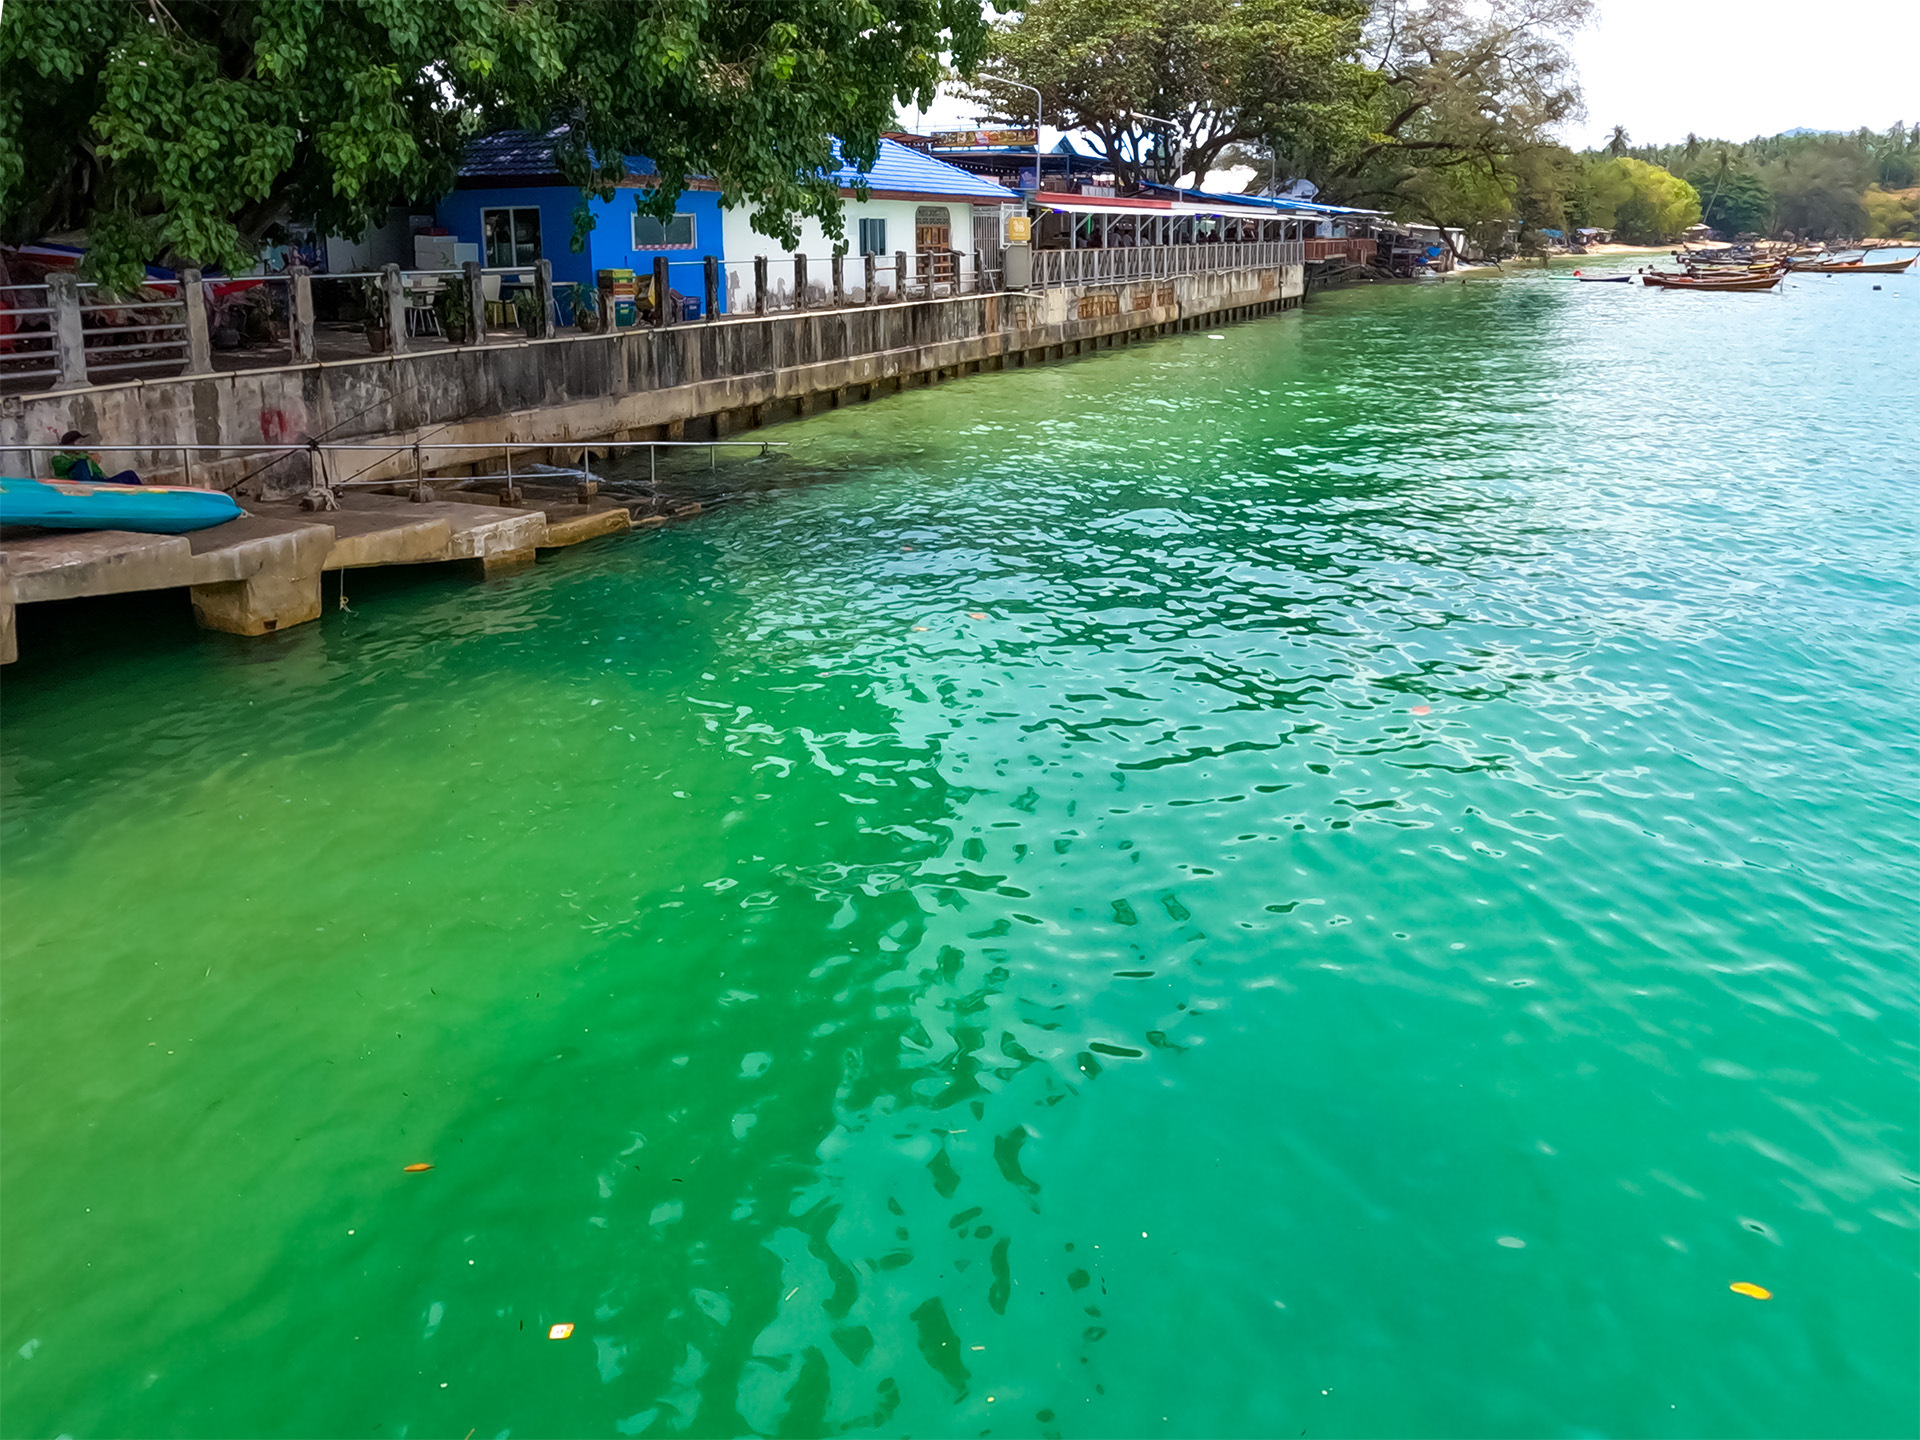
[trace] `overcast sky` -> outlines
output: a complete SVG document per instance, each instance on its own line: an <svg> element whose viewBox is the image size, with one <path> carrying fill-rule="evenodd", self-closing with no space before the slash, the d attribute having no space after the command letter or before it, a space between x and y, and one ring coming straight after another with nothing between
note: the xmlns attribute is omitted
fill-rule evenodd
<svg viewBox="0 0 1920 1440"><path fill-rule="evenodd" d="M1617 123L1638 143L1682 141L1687 133L1739 140L1796 128L1885 130L1897 121L1920 123L1920 4L1913 0L1858 0L1845 4L1786 3L1782 0L1752 0L1738 7L1676 5L1670 0L1598 0L1599 24L1575 37L1572 45L1586 97L1589 119L1564 137L1576 148L1600 145Z"/></svg>
<svg viewBox="0 0 1920 1440"><path fill-rule="evenodd" d="M1864 125L1883 131L1897 121L1920 124L1920 0L1850 0L1847 4L1751 0L1737 7L1674 4L1672 0L1597 0L1598 24L1574 37L1572 44L1587 101L1588 118L1563 137L1576 149L1601 145L1617 123L1638 143L1678 142L1691 130L1702 136L1741 140L1797 128L1852 130ZM917 129L971 125L973 107L943 98Z"/></svg>

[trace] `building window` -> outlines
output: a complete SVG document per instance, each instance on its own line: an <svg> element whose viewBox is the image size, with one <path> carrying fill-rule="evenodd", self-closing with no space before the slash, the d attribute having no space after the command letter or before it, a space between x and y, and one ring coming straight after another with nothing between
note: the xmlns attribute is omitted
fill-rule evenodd
<svg viewBox="0 0 1920 1440"><path fill-rule="evenodd" d="M862 218L859 222L859 248L862 255L884 255L887 251L886 220L882 218Z"/></svg>
<svg viewBox="0 0 1920 1440"><path fill-rule="evenodd" d="M505 209L486 209L481 212L482 228L487 266L498 268L531 267L540 257L539 212L535 207Z"/></svg>
<svg viewBox="0 0 1920 1440"><path fill-rule="evenodd" d="M651 216L636 214L633 219L633 249L646 250L669 248L692 248L696 242L695 215L677 212L668 223Z"/></svg>

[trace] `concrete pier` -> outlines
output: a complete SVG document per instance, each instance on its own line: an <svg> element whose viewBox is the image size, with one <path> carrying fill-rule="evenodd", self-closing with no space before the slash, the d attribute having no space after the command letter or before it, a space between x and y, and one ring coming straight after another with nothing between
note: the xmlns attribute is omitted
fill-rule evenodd
<svg viewBox="0 0 1920 1440"><path fill-rule="evenodd" d="M17 659L16 605L138 591L186 589L199 624L208 629L249 636L265 635L320 617L322 575L327 571L389 565L458 563L482 576L533 563L538 552L630 530L633 518L627 506L605 498L586 504L556 502L548 510L441 501L415 502L396 496L349 492L341 510L312 514L291 503L258 503L242 518L188 535L165 536L116 531L24 532L0 538L0 664Z"/></svg>

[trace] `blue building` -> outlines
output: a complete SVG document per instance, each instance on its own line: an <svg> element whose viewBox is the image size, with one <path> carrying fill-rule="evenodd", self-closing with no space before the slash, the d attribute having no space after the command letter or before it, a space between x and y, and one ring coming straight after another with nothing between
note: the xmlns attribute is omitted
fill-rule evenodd
<svg viewBox="0 0 1920 1440"><path fill-rule="evenodd" d="M487 267L531 266L542 257L551 262L556 288L577 282L591 286L599 269L627 269L650 275L655 257L668 259L671 287L696 299L704 295L703 269L706 256L724 257L718 187L703 178L689 180L670 223L638 215L635 207L653 163L640 157L628 157L629 177L610 200L589 199L589 209L595 221L580 252L573 250L574 218L580 192L561 179L552 149L563 128L547 132L504 131L478 139L468 149L453 191L435 207L438 224L461 242L478 243L480 264Z"/></svg>
<svg viewBox="0 0 1920 1440"><path fill-rule="evenodd" d="M779 254L777 243L750 230L750 206L723 211L716 183L701 176L689 180L668 223L636 214L636 200L652 187L653 162L628 156L629 177L610 200L588 200L595 223L578 253L571 247L579 191L561 179L552 151L564 128L545 132L503 131L478 139L468 148L453 192L436 207L437 224L457 243L478 246L480 263L491 270L550 261L556 285L593 284L597 270L619 268L650 275L656 257L668 260L670 287L704 309L706 258L737 262L721 283L721 312L756 254ZM884 138L873 168L862 176L846 162L832 174L846 200L845 243L855 256L871 253L949 254L952 273L970 269L975 251L997 256L1005 217L1020 206L1016 192ZM799 226L801 248L823 268L837 243L810 217ZM861 201L853 187L864 178L869 194Z"/></svg>

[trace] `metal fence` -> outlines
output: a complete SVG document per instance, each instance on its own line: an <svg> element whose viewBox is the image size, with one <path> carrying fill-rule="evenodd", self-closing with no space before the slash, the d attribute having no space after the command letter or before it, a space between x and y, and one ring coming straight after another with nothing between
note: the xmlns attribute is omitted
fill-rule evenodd
<svg viewBox="0 0 1920 1440"><path fill-rule="evenodd" d="M364 324L369 352L403 353L422 343L476 345L554 336L566 327L593 333L619 324L659 326L800 311L925 301L1000 290L1005 277L996 254L944 250L863 255L661 259L655 268L637 272L631 311L591 284L554 283L550 265L401 270L314 274L301 270L255 276L201 278L196 272L146 283L132 295L114 295L69 274L51 274L44 284L0 287L0 389L30 391L318 360L316 319L326 322L334 351L355 342L351 327ZM1330 242L1294 240L1033 251L1033 285L1113 284L1190 274L1302 264L1311 247Z"/></svg>
<svg viewBox="0 0 1920 1440"><path fill-rule="evenodd" d="M984 253L943 250L835 256L787 255L718 263L724 276L721 306L727 315L740 315L898 303L978 293L1000 289L1002 271Z"/></svg>
<svg viewBox="0 0 1920 1440"><path fill-rule="evenodd" d="M1295 240L1082 249L1039 250L1033 253L1033 283L1038 286L1114 283L1220 271L1271 268L1305 263L1303 242Z"/></svg>
<svg viewBox="0 0 1920 1440"><path fill-rule="evenodd" d="M309 508L337 509L339 491L414 486L416 498L423 498L426 487L460 488L476 484L503 484L507 498L518 496L518 483L571 476L587 482L608 478L605 467L595 475L592 452L648 451L648 487L657 486L660 451L706 451L713 472L720 449L753 450L762 459L788 450L790 442L767 440L618 440L609 438L548 441L387 443L314 441L274 444L152 444L135 447L100 445L0 444L0 462L23 471L23 478L50 478L53 456L80 454L99 457L104 470L133 465L143 475L173 472L167 462L177 457L179 483L195 486L194 461L262 460L262 466L240 481L241 485L275 463L306 456ZM500 470L465 476L441 476L430 469L430 456L452 457L459 464L498 460ZM514 453L530 450L576 454L578 467L560 470L549 464L522 465L516 474ZM365 460L356 473L336 474L333 456L351 457L342 464ZM385 462L398 462L412 472L368 475Z"/></svg>
<svg viewBox="0 0 1920 1440"><path fill-rule="evenodd" d="M58 384L63 377L62 346L77 353L87 378L113 379L126 372L184 367L189 349L187 306L179 280L149 280L132 294L118 295L68 275L57 275L42 283L0 287L0 378L26 386Z"/></svg>

